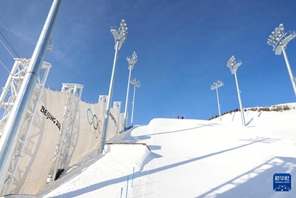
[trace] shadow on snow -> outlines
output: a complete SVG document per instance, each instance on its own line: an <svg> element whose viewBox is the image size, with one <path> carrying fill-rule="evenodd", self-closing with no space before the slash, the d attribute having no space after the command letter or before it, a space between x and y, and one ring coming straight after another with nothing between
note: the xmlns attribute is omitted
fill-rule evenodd
<svg viewBox="0 0 296 198"><path fill-rule="evenodd" d="M296 180L294 176L296 173L295 169L296 163L296 159L289 157L274 157L264 163L263 163L249 171L234 178L220 185L201 195L195 198L213 197L218 198L238 197L251 198L258 197L289 198L296 198L296 192L294 188ZM292 188L290 192L277 192L273 190L273 175L276 173L290 173L292 178L291 182Z"/></svg>
<svg viewBox="0 0 296 198"><path fill-rule="evenodd" d="M254 139L252 142L231 148L206 155L194 158L180 162L153 169L135 173L135 178L144 176L162 171L186 164L190 163L217 155L248 146L257 143L270 143L268 138L262 138L260 139ZM94 184L87 187L70 192L55 196L53 196L54 198L71 197L79 196L88 192L94 191L116 183L125 182L130 175L126 175L121 177L120 177ZM264 175L258 183L259 185L263 182L270 184L270 190L271 188L270 194L273 193L272 188L272 177L274 173L279 172L284 172L288 169L283 166L277 166L271 162L266 162L272 164L275 168L271 169L273 170L268 169L269 173L260 172L260 168L262 165L254 169L249 173L253 172L260 173ZM234 183L235 180L241 176L238 177L222 185L215 188L199 197L204 197L213 193L217 190L225 185ZM163 157L155 153L151 153L144 162L146 164L152 160L156 158ZM251 196L253 191L246 186L247 184L243 183L242 185L237 184L237 188L242 186L242 190L244 190ZM289 158L292 162L293 168L296 163L296 159L292 158ZM230 190L233 193L240 193L240 189L236 190L235 188ZM227 191L224 193L226 197L231 197L230 194L225 194L229 192ZM223 197L224 195L219 194ZM294 183L294 180L291 182Z"/></svg>

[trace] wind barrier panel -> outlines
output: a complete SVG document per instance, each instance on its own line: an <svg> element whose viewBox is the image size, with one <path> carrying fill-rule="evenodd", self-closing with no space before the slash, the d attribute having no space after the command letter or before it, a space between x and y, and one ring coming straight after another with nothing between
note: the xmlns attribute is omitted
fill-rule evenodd
<svg viewBox="0 0 296 198"><path fill-rule="evenodd" d="M64 111L66 102L68 97L66 92L53 91L45 88L42 94L34 120L33 124L29 133L24 152L19 164L14 182L11 190L11 194L35 194L46 185L49 174L52 174L57 157L56 153L61 132L63 120L65 119ZM100 148L103 128L104 114L106 106L105 101L101 100L95 104L91 104L81 101L79 102L75 125L71 134L69 146L67 153L62 153L63 157L67 156L66 168L73 165L89 153ZM122 130L122 127L117 128L118 117L120 113L118 108L111 108L111 112L109 126L107 134L107 140L113 138L118 132Z"/></svg>

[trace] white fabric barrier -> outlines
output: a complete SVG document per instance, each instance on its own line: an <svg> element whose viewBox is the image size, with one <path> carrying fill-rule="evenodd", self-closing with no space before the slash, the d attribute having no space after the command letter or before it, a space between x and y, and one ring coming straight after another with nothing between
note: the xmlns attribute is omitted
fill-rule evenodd
<svg viewBox="0 0 296 198"><path fill-rule="evenodd" d="M53 171L54 164L56 155L55 154L62 126L59 125L63 123L64 115L65 103L67 100L67 93L65 92L53 91L49 89L44 89L34 120L33 124L30 130L23 155L18 167L16 176L11 193L14 194L35 194L46 185L48 174ZM76 121L72 136L71 146L68 153L69 160L66 168L78 162L82 157L95 150L100 148L102 139L104 115L106 104L103 100L95 104L89 104L80 100L76 120ZM120 109L116 108L110 108L111 115L109 118L109 125L106 139L107 141L117 135L119 131L123 130L122 125L117 125L118 120L120 113Z"/></svg>

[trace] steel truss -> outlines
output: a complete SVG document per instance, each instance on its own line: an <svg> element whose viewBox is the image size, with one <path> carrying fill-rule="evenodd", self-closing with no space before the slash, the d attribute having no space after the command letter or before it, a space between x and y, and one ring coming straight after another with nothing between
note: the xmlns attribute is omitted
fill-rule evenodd
<svg viewBox="0 0 296 198"><path fill-rule="evenodd" d="M26 114L25 120L21 126L22 126L20 134L17 145L16 144L14 155L10 162L10 166L7 173L0 173L3 174L8 174L4 183L5 188L2 188L2 193L6 194L10 193L12 185L16 179L16 175L18 168L19 163L23 154L28 135L34 119L39 101L42 94L51 65L51 63L43 62L42 66L42 70L39 75L37 83ZM31 59L23 58L15 58L15 62L7 80L0 97L0 109L4 110L3 115L0 121L0 139L4 130L6 122L14 105L21 86L29 65Z"/></svg>
<svg viewBox="0 0 296 198"><path fill-rule="evenodd" d="M78 130L79 126L77 126L76 119L77 114L79 107L79 102L80 102L83 89L83 85L77 84L73 84L63 83L62 89L61 91L67 93L67 98L65 104L61 129L60 135L58 143L56 147L56 156L54 162L54 166L53 173L49 173L55 177L49 179L57 179L62 171L67 168L71 159L72 154L76 145L77 140L78 136Z"/></svg>
<svg viewBox="0 0 296 198"><path fill-rule="evenodd" d="M120 126L120 122L121 124L120 120L120 116L121 102L117 101L116 100L113 104L113 108L117 110L118 114L116 126L116 135L119 134L120 130L119 132Z"/></svg>

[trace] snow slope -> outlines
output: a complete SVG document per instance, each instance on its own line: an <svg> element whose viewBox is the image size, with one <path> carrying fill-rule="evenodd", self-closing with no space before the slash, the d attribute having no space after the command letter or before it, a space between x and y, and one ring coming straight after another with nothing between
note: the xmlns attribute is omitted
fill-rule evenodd
<svg viewBox="0 0 296 198"><path fill-rule="evenodd" d="M125 197L165 198L216 197L233 197L237 198L256 197L260 198L269 197L296 197L296 173L295 169L296 163L296 125L295 120L296 110L280 112L245 112L247 127L242 127L239 112L222 116L222 123L217 119L209 121L202 120L172 119L154 119L146 126L140 126L133 129L112 140L112 142L135 142L146 143L152 151L150 152L145 145L118 144L105 146L106 154L73 170L68 174L39 193L39 197L102 197L106 198ZM290 173L292 177L292 190L288 192L273 192L273 177L274 173ZM133 169L135 167L134 179L132 179Z"/></svg>

